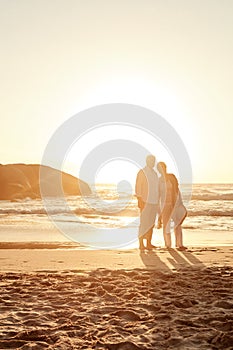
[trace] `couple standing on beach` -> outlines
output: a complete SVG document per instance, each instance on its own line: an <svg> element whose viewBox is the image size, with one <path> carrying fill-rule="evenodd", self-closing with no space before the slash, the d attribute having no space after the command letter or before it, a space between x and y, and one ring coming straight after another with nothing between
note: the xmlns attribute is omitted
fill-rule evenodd
<svg viewBox="0 0 233 350"><path fill-rule="evenodd" d="M136 196L138 200L138 206L140 209L139 243L139 249L141 250L157 248L151 243L153 230L155 224L156 216L158 216L158 228L163 227L163 234L166 248L171 248L171 233L170 231L171 221L174 221L175 245L179 250L183 250L187 249L183 245L181 225L187 214L186 208L184 207L178 185L178 182L174 174L167 174L166 163L162 162L157 163L157 168L161 176L159 178L154 168L156 159L154 155L148 155L146 159L146 166L138 172L136 180ZM145 247L144 243L144 239L147 243Z"/></svg>

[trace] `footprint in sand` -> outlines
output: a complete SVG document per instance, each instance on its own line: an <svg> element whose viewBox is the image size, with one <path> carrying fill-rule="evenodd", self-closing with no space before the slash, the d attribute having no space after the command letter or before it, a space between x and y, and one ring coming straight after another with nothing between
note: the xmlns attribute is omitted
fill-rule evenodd
<svg viewBox="0 0 233 350"><path fill-rule="evenodd" d="M223 301L219 301L215 302L214 306L219 308L226 309L233 309L233 303L227 301L221 300Z"/></svg>
<svg viewBox="0 0 233 350"><path fill-rule="evenodd" d="M107 346L107 349L112 350L142 350L143 348L144 347L139 347L132 342L128 341L124 341L126 342L113 343L107 344L100 344L104 346L103 350L104 348L105 350L105 346ZM98 350L98 347L97 348Z"/></svg>
<svg viewBox="0 0 233 350"><path fill-rule="evenodd" d="M117 316L124 319L124 320L129 321L138 321L140 320L140 316L136 313L132 311L128 310L119 310L112 314L113 315Z"/></svg>

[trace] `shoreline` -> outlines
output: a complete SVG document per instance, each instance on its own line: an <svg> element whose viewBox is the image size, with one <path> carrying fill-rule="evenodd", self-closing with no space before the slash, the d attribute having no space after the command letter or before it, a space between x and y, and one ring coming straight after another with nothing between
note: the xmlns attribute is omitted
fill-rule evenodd
<svg viewBox="0 0 233 350"><path fill-rule="evenodd" d="M32 249L37 245L42 247L51 245L51 247L62 246L65 248L70 246L82 249L102 249L101 244L103 243L104 247L108 248L108 244L113 249L118 249L119 245L123 249L136 249L138 245L137 228L133 228L128 230L123 227L122 229L118 230L116 234L112 231L110 237L108 229L101 236L94 231L90 231L70 232L70 237L58 230L54 225L50 224L41 223L34 226L30 224L29 226L21 225L8 225L0 224L0 248L8 245L9 249L12 246L24 247L24 245L30 245ZM210 247L233 246L233 233L229 230L222 230L224 231L209 229L203 230L183 229L183 237L184 245L188 247ZM163 247L164 245L162 230L154 229L152 243L156 246ZM172 241L174 246L174 234L172 234Z"/></svg>

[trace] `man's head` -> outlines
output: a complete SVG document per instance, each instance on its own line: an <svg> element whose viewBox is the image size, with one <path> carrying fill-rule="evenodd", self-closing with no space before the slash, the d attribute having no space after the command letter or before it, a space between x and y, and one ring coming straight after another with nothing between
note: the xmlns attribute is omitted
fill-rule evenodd
<svg viewBox="0 0 233 350"><path fill-rule="evenodd" d="M146 158L146 162L147 166L151 168L152 169L154 168L155 164L155 156L153 155L148 155Z"/></svg>

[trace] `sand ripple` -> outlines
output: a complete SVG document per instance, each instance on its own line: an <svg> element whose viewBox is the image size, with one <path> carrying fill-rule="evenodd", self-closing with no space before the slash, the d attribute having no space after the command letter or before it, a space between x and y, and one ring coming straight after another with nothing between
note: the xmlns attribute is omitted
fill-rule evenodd
<svg viewBox="0 0 233 350"><path fill-rule="evenodd" d="M130 271L101 269L87 273L79 271L56 273L41 272L28 274L4 273L0 274L1 295L0 300L0 349L104 349L115 350L184 349L233 349L233 269L229 267L182 270L174 273L166 273L158 271L136 269Z"/></svg>

